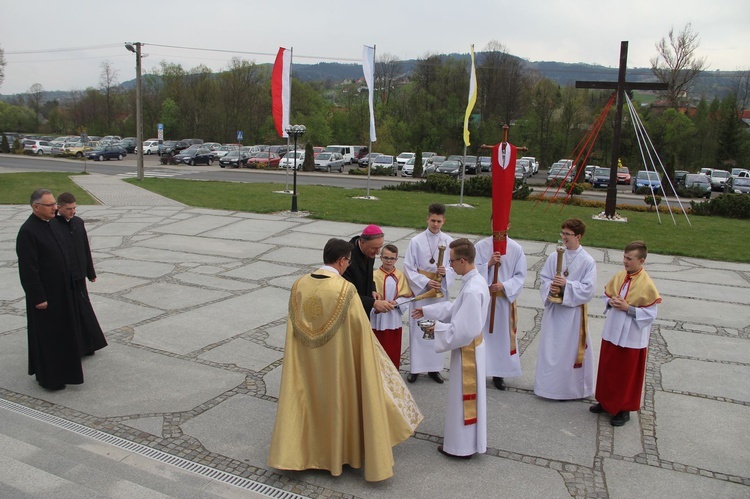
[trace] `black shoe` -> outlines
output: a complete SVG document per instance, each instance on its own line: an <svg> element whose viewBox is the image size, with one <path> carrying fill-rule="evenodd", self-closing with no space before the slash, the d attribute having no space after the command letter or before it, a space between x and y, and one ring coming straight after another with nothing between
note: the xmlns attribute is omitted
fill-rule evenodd
<svg viewBox="0 0 750 499"><path fill-rule="evenodd" d="M52 386L46 385L39 382L39 385L43 388L50 391L58 391L66 388L66 384L61 384Z"/></svg>
<svg viewBox="0 0 750 499"><path fill-rule="evenodd" d="M90 351L92 352L85 353L85 356L93 356L95 355L95 351Z"/></svg>
<svg viewBox="0 0 750 499"><path fill-rule="evenodd" d="M417 379L418 375L417 373L410 373L407 377L407 381L410 383L414 383Z"/></svg>
<svg viewBox="0 0 750 499"><path fill-rule="evenodd" d="M445 451L442 445L439 445L437 449L440 453L444 455L452 458L465 459L471 459L472 455L463 455L465 456L455 455L451 454Z"/></svg>
<svg viewBox="0 0 750 499"><path fill-rule="evenodd" d="M439 384L443 384L444 383L444 379L442 377L439 372L429 372L428 375L429 377Z"/></svg>
<svg viewBox="0 0 750 499"><path fill-rule="evenodd" d="M630 420L630 416L628 411L619 411L611 420L611 425L618 427L623 425Z"/></svg>
<svg viewBox="0 0 750 499"><path fill-rule="evenodd" d="M493 383L495 387L499 390L506 390L506 386L504 382L504 378L500 377L493 377Z"/></svg>
<svg viewBox="0 0 750 499"><path fill-rule="evenodd" d="M601 405L602 404L598 403L594 405L589 407L589 411L593 413L597 414L605 412L605 411Z"/></svg>

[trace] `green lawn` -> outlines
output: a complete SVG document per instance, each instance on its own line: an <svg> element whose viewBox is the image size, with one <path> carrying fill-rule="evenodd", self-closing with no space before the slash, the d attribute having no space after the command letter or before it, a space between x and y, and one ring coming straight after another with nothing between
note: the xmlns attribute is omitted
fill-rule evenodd
<svg viewBox="0 0 750 499"><path fill-rule="evenodd" d="M28 204L30 196L36 189L47 188L56 196L64 192L70 192L75 196L78 205L97 204L93 198L70 179L71 173L39 172L33 173L9 173L0 175L0 204Z"/></svg>
<svg viewBox="0 0 750 499"><path fill-rule="evenodd" d="M750 220L739 220L714 217L692 217L690 226L683 215L675 215L677 226L668 214L662 214L662 224L658 223L656 213L621 211L629 219L628 223L594 221L590 218L602 209L568 206L538 204L535 209L533 201L514 201L511 214L511 236L518 239L554 242L559 238L560 224L565 218L578 217L587 222L587 231L583 241L586 246L620 249L632 240L643 239L653 253L704 258L727 261L750 262ZM308 211L313 218L335 221L403 227L418 229L425 227L427 205L433 202L458 204L458 196L371 190L371 195L378 197L378 201L357 200L353 197L366 195L364 190L316 186L300 186L298 190L298 207L300 211ZM184 180L147 178L136 184L191 206L262 213L271 213L291 209L291 196L272 192L285 189L283 184L260 184L217 182L199 182ZM449 233L490 234L490 199L465 197L464 202L476 208L470 209L449 207L445 229Z"/></svg>

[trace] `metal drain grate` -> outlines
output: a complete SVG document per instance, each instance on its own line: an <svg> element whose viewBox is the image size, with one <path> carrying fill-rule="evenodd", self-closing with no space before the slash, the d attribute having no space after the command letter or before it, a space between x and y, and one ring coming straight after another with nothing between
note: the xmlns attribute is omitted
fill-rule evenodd
<svg viewBox="0 0 750 499"><path fill-rule="evenodd" d="M44 413L4 399L0 397L0 407L67 430L117 447L203 476L275 499L304 499L302 496L219 470L178 457L168 454L164 452L99 431L62 418Z"/></svg>

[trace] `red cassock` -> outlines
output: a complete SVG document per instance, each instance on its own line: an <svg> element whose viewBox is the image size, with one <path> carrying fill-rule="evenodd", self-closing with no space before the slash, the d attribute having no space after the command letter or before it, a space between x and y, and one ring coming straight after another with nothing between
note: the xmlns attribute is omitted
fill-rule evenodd
<svg viewBox="0 0 750 499"><path fill-rule="evenodd" d="M505 142L494 146L492 150L492 223L494 251L498 251L502 255L506 254L507 244L507 230L509 226L509 222L512 197L515 184L515 169L517 153L517 148L509 143Z"/></svg>

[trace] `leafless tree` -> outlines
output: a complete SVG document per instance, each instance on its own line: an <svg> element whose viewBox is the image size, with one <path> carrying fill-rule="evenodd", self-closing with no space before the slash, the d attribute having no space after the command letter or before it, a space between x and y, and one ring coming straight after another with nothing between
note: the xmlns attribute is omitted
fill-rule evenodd
<svg viewBox="0 0 750 499"><path fill-rule="evenodd" d="M521 114L521 97L524 91L532 86L531 80L528 75L522 60L509 54L505 46L494 40L487 44L480 55L477 70L479 106L483 119L499 118L501 122L509 123Z"/></svg>
<svg viewBox="0 0 750 499"><path fill-rule="evenodd" d="M4 56L4 51L0 46L0 85L1 87L4 80L4 79L5 73L4 75L4 70L6 63Z"/></svg>
<svg viewBox="0 0 750 499"><path fill-rule="evenodd" d="M109 132L115 117L116 103L117 99L120 94L120 90L118 78L118 72L108 60L101 63L100 84L100 90L104 98L105 110L105 124Z"/></svg>
<svg viewBox="0 0 750 499"><path fill-rule="evenodd" d="M375 64L374 72L375 82L375 91L379 93L382 104L387 105L395 85L397 79L401 73L401 61L394 55L385 53L379 56Z"/></svg>
<svg viewBox="0 0 750 499"><path fill-rule="evenodd" d="M745 70L740 70L736 71L735 75L731 80L729 89L736 97L737 112L747 109L750 104L750 69Z"/></svg>
<svg viewBox="0 0 750 499"><path fill-rule="evenodd" d="M35 119L35 132L39 132L39 128L40 114L42 105L42 101L44 96L45 91L42 85L38 83L34 83L30 88L28 92L28 97L27 97L29 105L34 113Z"/></svg>
<svg viewBox="0 0 750 499"><path fill-rule="evenodd" d="M690 87L692 82L707 66L705 57L698 57L696 52L700 45L698 34L692 30L692 26L689 22L679 33L674 33L674 28L670 29L667 39L663 38L655 45L659 55L651 59L652 71L659 81L668 84L670 88L664 93L669 107L677 107Z"/></svg>

